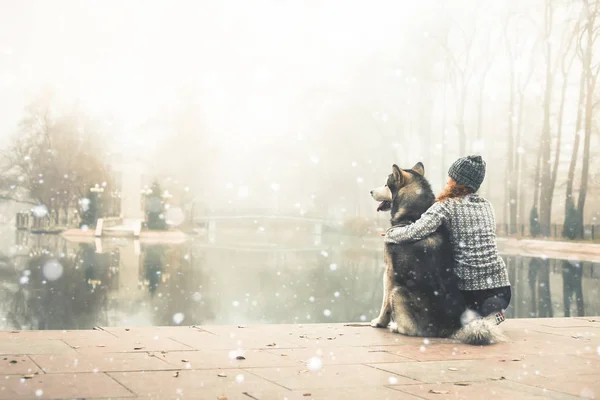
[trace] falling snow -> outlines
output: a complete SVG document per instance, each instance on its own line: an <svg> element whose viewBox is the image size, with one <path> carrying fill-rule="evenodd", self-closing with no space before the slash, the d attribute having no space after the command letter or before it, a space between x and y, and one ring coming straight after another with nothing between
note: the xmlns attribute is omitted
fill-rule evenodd
<svg viewBox="0 0 600 400"><path fill-rule="evenodd" d="M318 357L313 357L307 361L307 368L311 371L316 371L320 370L323 366L322 358Z"/></svg>
<svg viewBox="0 0 600 400"><path fill-rule="evenodd" d="M48 214L48 210L46 206L42 205L37 205L39 206L35 206L32 210L33 215L38 218L43 218L47 216Z"/></svg>
<svg viewBox="0 0 600 400"><path fill-rule="evenodd" d="M177 325L181 324L184 320L184 318L185 318L183 313L177 313L173 315L173 322Z"/></svg>
<svg viewBox="0 0 600 400"><path fill-rule="evenodd" d="M63 266L56 260L48 260L43 266L43 274L46 280L51 281L55 281L59 279L63 274Z"/></svg>
<svg viewBox="0 0 600 400"><path fill-rule="evenodd" d="M197 292L194 292L192 296L192 299L196 302L200 302L202 300L202 296L201 293Z"/></svg>

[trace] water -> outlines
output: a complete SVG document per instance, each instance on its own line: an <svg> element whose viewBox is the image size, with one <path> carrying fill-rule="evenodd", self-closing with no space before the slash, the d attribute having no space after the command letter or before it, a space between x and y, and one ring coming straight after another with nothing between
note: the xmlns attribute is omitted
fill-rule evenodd
<svg viewBox="0 0 600 400"><path fill-rule="evenodd" d="M147 244L125 239L104 239L97 244L90 238L81 243L70 242L58 236L32 236L19 232L7 234L0 251L0 329L87 329L97 326L172 325L346 322L369 321L377 315L381 304L383 261L380 241L332 234L323 235L322 243L300 242L283 233L261 238L265 230L252 230L219 236L218 243L210 243L201 236L180 244ZM507 313L509 317L550 317L600 315L600 264L510 256L506 258L513 289L513 299Z"/></svg>

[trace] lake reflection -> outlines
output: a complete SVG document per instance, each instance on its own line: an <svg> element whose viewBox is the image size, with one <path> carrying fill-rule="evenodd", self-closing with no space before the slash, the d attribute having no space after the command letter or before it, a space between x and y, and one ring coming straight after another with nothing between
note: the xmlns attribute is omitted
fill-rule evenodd
<svg viewBox="0 0 600 400"><path fill-rule="evenodd" d="M84 329L99 326L171 325L339 322L369 321L378 314L382 295L383 257L379 241L326 233L318 245L303 243L295 247L292 239L277 243L276 238L260 243L243 243L238 236L220 237L220 244L208 243L201 235L181 244L153 244L124 239L104 239L98 242L74 243L57 236L32 236L17 231L13 246L6 238L0 257L0 291L2 312L1 329ZM600 315L600 265L582 262L512 257L506 257L513 289L513 299L508 312L508 317L549 317Z"/></svg>

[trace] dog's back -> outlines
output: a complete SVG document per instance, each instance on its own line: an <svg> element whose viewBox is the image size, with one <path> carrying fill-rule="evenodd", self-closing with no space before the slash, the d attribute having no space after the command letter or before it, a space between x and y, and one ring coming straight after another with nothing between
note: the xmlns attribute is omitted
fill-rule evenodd
<svg viewBox="0 0 600 400"><path fill-rule="evenodd" d="M399 295L397 299L403 303L403 310L410 315L415 323L416 335L420 336L447 337L461 327L461 316L465 309L465 304L461 293L458 288L458 282L453 270L453 260L452 251L444 228L439 231L418 242L402 244L386 244L386 250L392 263L394 274L394 289Z"/></svg>

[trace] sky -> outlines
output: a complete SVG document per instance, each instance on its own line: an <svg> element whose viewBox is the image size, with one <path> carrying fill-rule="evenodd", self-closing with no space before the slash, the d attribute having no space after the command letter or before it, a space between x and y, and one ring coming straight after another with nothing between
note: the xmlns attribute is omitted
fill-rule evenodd
<svg viewBox="0 0 600 400"><path fill-rule="evenodd" d="M410 2L306 1L201 2L195 1L70 1L0 0L0 141L14 132L25 105L46 87L51 87L65 105L76 103L94 116L111 115L124 129L122 140L135 142L161 133L140 132L140 125L159 114L173 112L181 89L191 90L203 99L205 122L218 132L243 136L273 134L290 128L286 123L286 112L308 88L343 83L353 76L356 68L374 55L398 46L402 39L398 32L410 30L410 13L415 11Z"/></svg>

